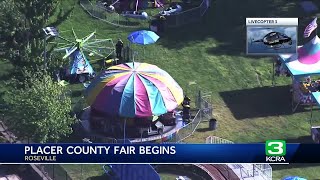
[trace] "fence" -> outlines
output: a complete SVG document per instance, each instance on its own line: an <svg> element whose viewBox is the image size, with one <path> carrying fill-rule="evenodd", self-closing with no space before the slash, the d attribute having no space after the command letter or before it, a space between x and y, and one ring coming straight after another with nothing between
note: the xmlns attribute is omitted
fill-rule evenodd
<svg viewBox="0 0 320 180"><path fill-rule="evenodd" d="M178 143L182 143L182 142L193 134L201 122L206 119L210 119L212 116L213 111L213 107L211 103L211 93L201 93L201 91L199 91L195 99L196 99L195 103L198 110L197 110L195 115L191 122L183 126L177 133L172 136L171 143L173 142Z"/></svg>
<svg viewBox="0 0 320 180"><path fill-rule="evenodd" d="M111 12L107 11L103 5L98 2L90 2L90 0L80 0L80 4L83 9L91 16L100 20L108 23L112 25L120 27L133 28L144 27L148 27L148 21L146 20L142 20L130 18L127 18L115 12Z"/></svg>
<svg viewBox="0 0 320 180"><path fill-rule="evenodd" d="M229 166L231 166L235 173L241 176L241 178L260 177L265 180L272 180L272 167L268 164L233 164ZM214 136L210 136L206 138L206 143L209 144L232 144L235 142L218 137Z"/></svg>
<svg viewBox="0 0 320 180"><path fill-rule="evenodd" d="M165 23L166 27L173 28L196 22L201 20L204 14L205 14L211 3L211 0L203 0L201 4L197 7L184 11L180 12L182 13L173 14L175 15L166 16L166 20Z"/></svg>

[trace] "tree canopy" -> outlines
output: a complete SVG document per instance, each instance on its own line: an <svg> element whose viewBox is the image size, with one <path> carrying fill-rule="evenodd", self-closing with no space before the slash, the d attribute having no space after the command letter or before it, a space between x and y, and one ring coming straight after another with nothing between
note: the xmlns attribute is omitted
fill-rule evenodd
<svg viewBox="0 0 320 180"><path fill-rule="evenodd" d="M28 66L39 65L39 63L43 62L43 50L44 52L43 43L44 35L42 31L42 28L46 27L49 17L53 15L58 5L59 0L5 0L0 2L0 46L1 54L0 58L8 60L15 66L23 67L24 66Z"/></svg>
<svg viewBox="0 0 320 180"><path fill-rule="evenodd" d="M72 133L71 125L77 120L71 116L71 111L72 107L71 102L71 98L64 87L53 81L53 79L45 72L37 71L39 72L33 74L29 72L26 73L26 79L23 84L25 88L18 89L10 92L7 100L9 107L8 114L10 114L9 125L18 137L30 138L34 142L56 142L63 137L67 136Z"/></svg>

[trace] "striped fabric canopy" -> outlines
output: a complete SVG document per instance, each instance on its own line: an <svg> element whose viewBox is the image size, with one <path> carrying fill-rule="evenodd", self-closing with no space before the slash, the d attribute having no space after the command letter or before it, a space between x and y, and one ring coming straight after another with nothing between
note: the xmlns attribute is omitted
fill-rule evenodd
<svg viewBox="0 0 320 180"><path fill-rule="evenodd" d="M296 54L285 54L279 55L281 60L285 63L292 75L296 76L305 75L320 74L320 40L318 36L316 36L310 41L306 44L302 46L299 46Z"/></svg>
<svg viewBox="0 0 320 180"><path fill-rule="evenodd" d="M312 97L315 101L315 103L316 101L319 107L320 105L320 92L312 92Z"/></svg>
<svg viewBox="0 0 320 180"><path fill-rule="evenodd" d="M98 76L95 79L87 88L85 94L87 101L92 108L110 115L118 115L122 117L149 117L153 115L161 115L174 110L183 100L183 90L168 73L154 65L144 63L132 62L129 63L113 66L109 68Z"/></svg>

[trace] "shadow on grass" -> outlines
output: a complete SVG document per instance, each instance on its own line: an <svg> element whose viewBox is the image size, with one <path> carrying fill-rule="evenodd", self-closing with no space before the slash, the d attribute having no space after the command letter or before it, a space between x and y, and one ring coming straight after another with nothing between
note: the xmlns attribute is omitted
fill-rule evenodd
<svg viewBox="0 0 320 180"><path fill-rule="evenodd" d="M89 180L111 180L111 178L105 175L101 175L103 176L96 176L88 178L86 179Z"/></svg>
<svg viewBox="0 0 320 180"><path fill-rule="evenodd" d="M213 131L211 129L207 127L208 128L197 128L196 131L198 132L202 132Z"/></svg>
<svg viewBox="0 0 320 180"><path fill-rule="evenodd" d="M78 89L76 90L72 90L71 97L76 98L77 97L81 97L83 93L84 90L80 90Z"/></svg>
<svg viewBox="0 0 320 180"><path fill-rule="evenodd" d="M74 8L75 3L73 6L66 11L64 12L62 8L59 9L59 12L58 12L56 21L50 24L50 26L55 27L57 27L67 20L70 16L73 11L75 7Z"/></svg>
<svg viewBox="0 0 320 180"><path fill-rule="evenodd" d="M308 144L312 144L314 143L312 139L311 135L309 136L302 136L297 138L291 139L286 139L285 141L288 143L301 143Z"/></svg>
<svg viewBox="0 0 320 180"><path fill-rule="evenodd" d="M300 164L296 164L282 165L271 165L274 171L286 169L300 168L315 167L319 167L320 170L320 164L318 163L300 163L302 164L298 163ZM316 180L318 179L313 179Z"/></svg>
<svg viewBox="0 0 320 180"><path fill-rule="evenodd" d="M219 93L222 98L233 114L237 120L242 120L248 118L253 118L273 116L286 115L292 114L291 103L291 95L289 86L277 86L275 87L261 87L250 89L246 89L230 91L222 92ZM300 112L307 111L301 108L296 111Z"/></svg>
<svg viewBox="0 0 320 180"><path fill-rule="evenodd" d="M299 32L302 32L311 19L304 14L297 0L292 1L276 0L255 1L255 0L238 1L230 0L214 0L201 22L170 30L166 32L160 43L166 47L174 49L180 49L188 45L192 45L207 39L208 38L213 38L216 42L206 50L209 54L220 55L225 55L246 56L246 17L305 17L299 20ZM306 41L307 39L301 37L303 33L299 33L299 41Z"/></svg>

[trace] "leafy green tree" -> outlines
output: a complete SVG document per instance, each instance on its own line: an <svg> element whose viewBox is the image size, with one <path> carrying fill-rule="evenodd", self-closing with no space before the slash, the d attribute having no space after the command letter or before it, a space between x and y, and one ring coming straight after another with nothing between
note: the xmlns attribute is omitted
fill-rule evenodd
<svg viewBox="0 0 320 180"><path fill-rule="evenodd" d="M8 60L19 69L21 67L26 67L35 69L38 65L43 65L44 45L44 33L41 28L52 25L56 26L69 16L72 10L66 12L60 7L58 12L59 0L4 0L0 2L0 52L0 59ZM50 18L55 20L49 23Z"/></svg>
<svg viewBox="0 0 320 180"><path fill-rule="evenodd" d="M52 78L46 73L39 71L33 74L26 71L26 79L23 83L23 88L8 92L10 97L6 99L9 107L8 114L10 114L10 119L6 122L18 137L31 139L34 142L56 142L60 139L71 134L72 130L71 126L76 122L76 118L71 115L72 104L71 103L71 99L65 88L54 82Z"/></svg>

